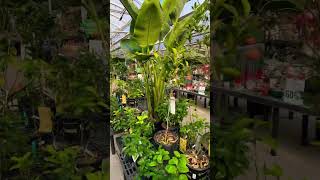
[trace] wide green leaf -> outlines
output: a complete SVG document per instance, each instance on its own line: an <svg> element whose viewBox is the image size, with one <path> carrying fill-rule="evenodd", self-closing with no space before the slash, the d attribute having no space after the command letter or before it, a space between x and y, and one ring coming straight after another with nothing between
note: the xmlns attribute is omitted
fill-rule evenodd
<svg viewBox="0 0 320 180"><path fill-rule="evenodd" d="M121 48L131 53L137 52L141 52L142 49L141 48L136 40L132 39L124 39L122 40L121 40L120 44Z"/></svg>
<svg viewBox="0 0 320 180"><path fill-rule="evenodd" d="M188 35L193 29L188 27L198 23L201 19L201 17L208 9L208 2L207 0L204 2L193 11L192 15L191 15L176 23L175 24L173 28L167 35L165 38L164 43L165 45L169 50L173 48L177 48L184 45L188 37Z"/></svg>
<svg viewBox="0 0 320 180"><path fill-rule="evenodd" d="M180 175L179 176L179 180L188 180L188 179L187 175L183 174L182 174Z"/></svg>
<svg viewBox="0 0 320 180"><path fill-rule="evenodd" d="M180 158L181 154L177 151L174 151L174 155L179 158Z"/></svg>
<svg viewBox="0 0 320 180"><path fill-rule="evenodd" d="M178 165L178 161L179 162L177 158L175 157L173 157L173 158L169 160L169 164L174 165Z"/></svg>
<svg viewBox="0 0 320 180"><path fill-rule="evenodd" d="M136 20L133 37L135 38L138 43L140 47L148 47L149 45L153 45L159 38L162 26L162 20L161 9L160 4L158 0L145 0L143 3Z"/></svg>
<svg viewBox="0 0 320 180"><path fill-rule="evenodd" d="M177 170L176 166L172 165L170 165L170 164L166 166L165 169L169 174L177 174Z"/></svg>
<svg viewBox="0 0 320 180"><path fill-rule="evenodd" d="M187 1L188 0L164 0L163 4L162 5L163 12L165 19L165 20L167 23L170 18L171 22L171 23L175 23L178 19L180 16L182 9L183 11L184 6Z"/></svg>

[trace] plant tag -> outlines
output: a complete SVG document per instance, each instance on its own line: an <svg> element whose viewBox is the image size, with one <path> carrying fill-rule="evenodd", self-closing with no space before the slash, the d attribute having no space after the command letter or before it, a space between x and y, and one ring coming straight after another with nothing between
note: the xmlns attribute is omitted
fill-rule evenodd
<svg viewBox="0 0 320 180"><path fill-rule="evenodd" d="M171 96L173 97L170 97L170 110L171 114L175 114L175 97Z"/></svg>
<svg viewBox="0 0 320 180"><path fill-rule="evenodd" d="M182 152L186 152L187 139L183 138L180 137L180 151Z"/></svg>
<svg viewBox="0 0 320 180"><path fill-rule="evenodd" d="M134 155L133 154L132 158L135 163L136 161L137 160L139 156L137 154L136 156Z"/></svg>
<svg viewBox="0 0 320 180"><path fill-rule="evenodd" d="M196 174L192 174L192 179L196 179L197 175L196 177Z"/></svg>

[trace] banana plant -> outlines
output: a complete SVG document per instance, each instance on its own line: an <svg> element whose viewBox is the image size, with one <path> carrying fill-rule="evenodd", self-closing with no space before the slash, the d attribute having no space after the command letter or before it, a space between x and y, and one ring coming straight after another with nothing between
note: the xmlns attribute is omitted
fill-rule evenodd
<svg viewBox="0 0 320 180"><path fill-rule="evenodd" d="M138 11L135 5L128 0L121 0L124 6L130 14L132 19L131 23L130 38L128 39L124 39L120 42L121 48L127 51L129 55L138 60L138 63L144 68L144 80L146 84L146 94L148 105L149 116L154 117L154 110L164 99L166 81L174 78L168 77L169 74L177 74L171 72L165 68L164 58L160 57L160 53L156 49L156 44L162 41L168 50L166 56L173 56L173 49L183 47L189 36L192 33L193 29L192 27L197 25L205 14L206 11L209 4L208 0L196 8L192 14L179 22L179 18L182 11L187 0L178 1L174 0L164 0L162 5L159 0L145 0ZM173 71L176 69L170 69Z"/></svg>

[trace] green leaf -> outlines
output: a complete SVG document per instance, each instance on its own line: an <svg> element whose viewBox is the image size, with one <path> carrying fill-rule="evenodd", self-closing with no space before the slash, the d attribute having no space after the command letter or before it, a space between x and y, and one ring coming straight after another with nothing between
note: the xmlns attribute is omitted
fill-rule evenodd
<svg viewBox="0 0 320 180"><path fill-rule="evenodd" d="M178 19L180 16L182 9L183 11L184 6L187 1L185 0L164 0L163 4L162 4L164 16L165 17L165 21L168 22L169 18L173 24L174 23L178 20Z"/></svg>
<svg viewBox="0 0 320 180"><path fill-rule="evenodd" d="M158 164L154 161L153 161L149 163L148 166L153 167L157 165Z"/></svg>
<svg viewBox="0 0 320 180"><path fill-rule="evenodd" d="M163 158L162 155L158 155L157 160L158 163L162 163L163 162Z"/></svg>
<svg viewBox="0 0 320 180"><path fill-rule="evenodd" d="M121 40L120 44L121 48L131 53L140 52L141 52L142 48L141 48L136 40L132 39L124 39L122 40Z"/></svg>
<svg viewBox="0 0 320 180"><path fill-rule="evenodd" d="M138 43L140 47L148 47L149 45L153 45L159 38L160 33L162 25L162 20L160 4L158 0L145 0L143 3L136 20L136 21L133 38L134 37Z"/></svg>
<svg viewBox="0 0 320 180"><path fill-rule="evenodd" d="M178 158L180 158L181 154L177 151L174 151L174 155Z"/></svg>
<svg viewBox="0 0 320 180"><path fill-rule="evenodd" d="M185 173L189 172L189 169L186 164L181 161L180 160L177 167L180 174L181 173Z"/></svg>
<svg viewBox="0 0 320 180"><path fill-rule="evenodd" d="M234 15L235 18L238 18L239 16L237 9L231 5L227 4L222 5L224 6L224 8Z"/></svg>
<svg viewBox="0 0 320 180"><path fill-rule="evenodd" d="M168 155L164 155L163 158L163 160L169 160L170 158L170 156Z"/></svg>
<svg viewBox="0 0 320 180"><path fill-rule="evenodd" d="M128 12L132 19L133 20L135 20L137 18L138 12L139 11L137 7L135 5L132 0L120 0L120 1Z"/></svg>
<svg viewBox="0 0 320 180"><path fill-rule="evenodd" d="M165 169L169 174L177 174L177 170L176 166L172 165L170 165L170 164L166 166Z"/></svg>
<svg viewBox="0 0 320 180"><path fill-rule="evenodd" d="M250 2L249 4L248 0L241 0L241 1L243 8L245 17L249 16L251 9Z"/></svg>
<svg viewBox="0 0 320 180"><path fill-rule="evenodd" d="M176 157L172 157L174 158L170 159L168 163L172 165L178 165L178 161L179 162L177 158Z"/></svg>
<svg viewBox="0 0 320 180"><path fill-rule="evenodd" d="M187 175L184 174L180 174L179 176L179 180L188 180L188 179Z"/></svg>

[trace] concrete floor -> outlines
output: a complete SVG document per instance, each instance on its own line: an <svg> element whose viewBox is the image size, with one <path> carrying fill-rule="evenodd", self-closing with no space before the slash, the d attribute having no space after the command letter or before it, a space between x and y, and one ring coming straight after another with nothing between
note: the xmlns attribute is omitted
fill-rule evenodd
<svg viewBox="0 0 320 180"><path fill-rule="evenodd" d="M259 168L262 170L264 161L268 167L275 163L279 164L283 169L283 177L280 178L280 180L320 180L320 147L308 146L301 146L301 136L302 118L302 114L294 113L294 118L290 120L288 117L289 111L284 109L280 109L279 140L278 138L279 146L277 152L277 156L270 156L270 149L263 145L258 143L257 152L257 160ZM251 167L246 173L246 174L236 179L237 180L256 180L256 176L257 174L253 165L253 163ZM311 117L309 124L309 140L313 140L315 137L315 117ZM260 175L259 179L264 180L278 180L273 177L265 177ZM243 109L245 103L241 101L240 105ZM253 151L250 154L253 160Z"/></svg>

